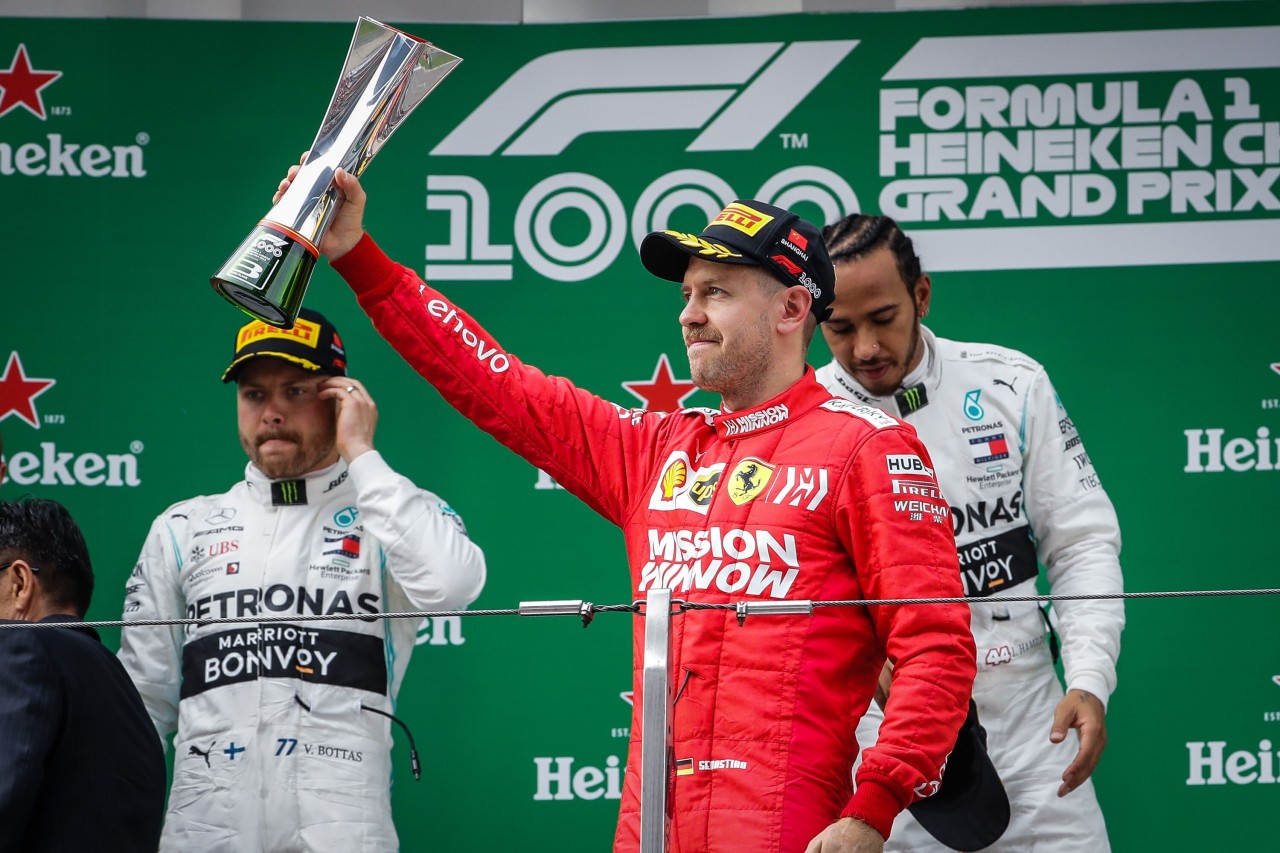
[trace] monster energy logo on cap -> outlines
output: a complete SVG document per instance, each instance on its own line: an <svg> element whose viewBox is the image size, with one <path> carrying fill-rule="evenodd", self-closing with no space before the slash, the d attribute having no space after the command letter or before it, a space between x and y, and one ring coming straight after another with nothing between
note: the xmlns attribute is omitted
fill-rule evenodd
<svg viewBox="0 0 1280 853"><path fill-rule="evenodd" d="M918 384L901 390L895 394L895 399L903 415L912 413L929 404L924 384Z"/></svg>
<svg viewBox="0 0 1280 853"><path fill-rule="evenodd" d="M306 481L301 479L272 482L271 486L272 502L274 506L300 505L307 503L306 490Z"/></svg>

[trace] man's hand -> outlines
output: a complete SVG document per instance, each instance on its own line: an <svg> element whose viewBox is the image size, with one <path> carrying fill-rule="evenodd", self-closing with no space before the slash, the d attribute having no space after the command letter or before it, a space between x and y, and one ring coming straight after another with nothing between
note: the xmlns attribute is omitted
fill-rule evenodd
<svg viewBox="0 0 1280 853"><path fill-rule="evenodd" d="M336 400L336 429L335 444L342 458L349 464L362 454L374 449L373 438L378 416L376 405L362 384L351 377L334 376L327 378L320 383L319 398Z"/></svg>
<svg viewBox="0 0 1280 853"><path fill-rule="evenodd" d="M807 846L805 853L883 853L885 839L877 831L867 824L853 818L842 818L828 827Z"/></svg>
<svg viewBox="0 0 1280 853"><path fill-rule="evenodd" d="M1049 738L1054 743L1063 743L1069 728L1077 729L1080 743L1079 751L1062 775L1063 783L1058 789L1057 796L1063 797L1084 783L1096 768L1107 741L1104 706L1096 696L1084 690L1072 689L1060 702L1055 711L1053 724Z"/></svg>
<svg viewBox="0 0 1280 853"><path fill-rule="evenodd" d="M345 254L357 244L363 235L362 217L366 202L366 195L356 178L341 168L334 173L333 183L339 191L332 220L328 229L318 248L331 262ZM301 169L301 164L289 168L285 179L281 181L272 199L273 204L279 201ZM305 161L308 152L303 153L301 160Z"/></svg>

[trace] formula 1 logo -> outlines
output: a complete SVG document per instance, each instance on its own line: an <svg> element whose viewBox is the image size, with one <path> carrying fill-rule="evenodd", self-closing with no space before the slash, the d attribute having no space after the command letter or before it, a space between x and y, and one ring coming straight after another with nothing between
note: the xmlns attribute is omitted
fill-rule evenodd
<svg viewBox="0 0 1280 853"><path fill-rule="evenodd" d="M690 152L752 150L859 44L855 39L788 43L778 42L595 48L558 51L535 58L518 70L433 149L432 155L489 156L501 150L502 155L558 155L578 137L588 133L651 130L701 130L685 150Z"/></svg>

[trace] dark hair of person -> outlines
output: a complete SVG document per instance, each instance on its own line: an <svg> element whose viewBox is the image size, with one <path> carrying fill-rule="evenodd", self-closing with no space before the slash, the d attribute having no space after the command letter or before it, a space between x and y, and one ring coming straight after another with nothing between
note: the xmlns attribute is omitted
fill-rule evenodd
<svg viewBox="0 0 1280 853"><path fill-rule="evenodd" d="M38 579L51 603L58 607L70 609L82 617L89 607L94 585L94 577L88 552L82 533L68 511L59 503L48 499L25 498L15 501L0 501L0 565L19 558L39 569Z"/></svg>
<svg viewBox="0 0 1280 853"><path fill-rule="evenodd" d="M913 242L891 217L855 213L823 228L822 237L834 265L861 258L882 247L886 247L892 252L899 273L913 299L915 295L915 287L922 275L921 263L916 254Z"/></svg>

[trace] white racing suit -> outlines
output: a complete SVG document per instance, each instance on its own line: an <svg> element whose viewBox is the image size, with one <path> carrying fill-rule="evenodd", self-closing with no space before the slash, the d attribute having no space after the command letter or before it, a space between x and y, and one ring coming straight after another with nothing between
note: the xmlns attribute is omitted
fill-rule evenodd
<svg viewBox="0 0 1280 853"><path fill-rule="evenodd" d="M874 397L835 361L818 370L818 378L833 393L876 406L914 426L934 460L937 479L951 508L965 595L989 600L971 605L978 669L973 691L981 722L988 732L989 752L1009 795L1012 815L1007 832L988 850L1049 853L1109 851L1104 821L1091 781L1060 799L1056 795L1062 774L1079 748L1074 733L1058 746L1048 741L1055 710L1064 693L1055 671L1047 618L1035 602L999 604L1000 597L1036 595L1039 564L1044 565L1051 591L1058 594L1121 593L1118 520L1072 422L1041 365L1020 352L996 346L939 339L922 326L923 361L892 398ZM1106 704L1116 685L1116 664L1124 616L1122 600L1057 602L1053 605L1067 687L1089 691ZM886 851L945 851L905 810L895 823ZM874 704L859 728L859 743L872 743L881 718Z"/></svg>
<svg viewBox="0 0 1280 853"><path fill-rule="evenodd" d="M176 730L173 780L161 848L166 851L393 851L399 848L390 808L391 738L389 717L415 642L417 621L402 619L125 627L120 654L162 738ZM245 479L224 495L196 497L173 505L154 521L126 591L124 619L349 614L456 609L474 601L484 584L485 562L451 507L393 471L375 450L297 480L271 482L250 463Z"/></svg>

